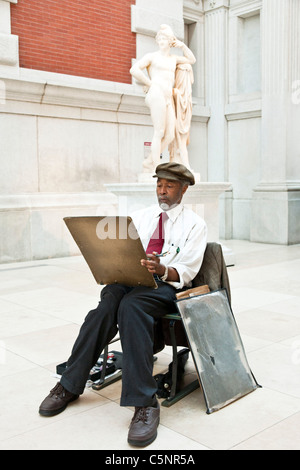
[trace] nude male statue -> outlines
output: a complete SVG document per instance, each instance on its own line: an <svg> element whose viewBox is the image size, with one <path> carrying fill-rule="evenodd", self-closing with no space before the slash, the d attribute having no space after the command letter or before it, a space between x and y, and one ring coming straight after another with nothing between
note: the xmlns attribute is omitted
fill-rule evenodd
<svg viewBox="0 0 300 470"><path fill-rule="evenodd" d="M151 148L151 153L144 162L144 171L151 172L160 162L160 155L173 141L175 137L176 121L176 116L175 107L173 99L173 91L177 67L183 64L190 66L196 62L195 56L189 48L182 42L177 40L171 28L167 25L161 25L160 29L157 34L156 39L159 47L158 51L147 54L133 65L130 72L137 81L142 83L147 94L145 101L150 110L154 131ZM170 52L173 47L182 49L183 56L175 55ZM186 157L184 165L189 166ZM143 71L145 68L148 73L148 77Z"/></svg>

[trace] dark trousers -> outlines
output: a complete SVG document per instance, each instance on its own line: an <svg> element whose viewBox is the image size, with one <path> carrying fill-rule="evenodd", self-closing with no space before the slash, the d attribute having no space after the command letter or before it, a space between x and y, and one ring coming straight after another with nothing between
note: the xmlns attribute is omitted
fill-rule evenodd
<svg viewBox="0 0 300 470"><path fill-rule="evenodd" d="M75 394L82 394L91 369L95 364L104 348L115 336L119 332L123 353L121 406L150 406L157 390L156 382L153 376L153 333L155 320L174 311L174 303L176 290L168 284L158 281L158 289L143 287L136 287L132 288L118 284L105 286L101 293L101 300L96 309L89 312L81 328L67 364L67 368L61 379L61 384L69 391Z"/></svg>

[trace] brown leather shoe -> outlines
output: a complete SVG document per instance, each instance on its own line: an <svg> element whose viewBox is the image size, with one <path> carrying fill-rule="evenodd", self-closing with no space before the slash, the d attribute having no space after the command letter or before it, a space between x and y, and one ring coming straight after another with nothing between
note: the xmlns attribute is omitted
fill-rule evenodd
<svg viewBox="0 0 300 470"><path fill-rule="evenodd" d="M64 411L69 403L77 399L79 396L67 391L60 383L57 383L55 387L51 390L49 395L47 396L41 404L39 409L39 413L43 416L51 417L56 415Z"/></svg>
<svg viewBox="0 0 300 470"><path fill-rule="evenodd" d="M150 444L156 439L157 435L157 429L159 424L160 418L160 407L158 401L156 407L136 407L134 415L130 425L128 436L128 443L134 446L142 447L146 446Z"/></svg>

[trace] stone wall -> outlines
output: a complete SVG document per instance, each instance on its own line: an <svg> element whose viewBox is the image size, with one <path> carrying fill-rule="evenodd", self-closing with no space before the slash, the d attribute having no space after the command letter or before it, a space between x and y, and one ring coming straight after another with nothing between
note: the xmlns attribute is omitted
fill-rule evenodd
<svg viewBox="0 0 300 470"><path fill-rule="evenodd" d="M299 20L300 8L298 0L155 0L136 0L131 9L131 31L136 37L136 58L156 47L154 37L160 23L169 23L179 37L188 43L196 56L193 116L189 152L192 169L200 173L202 182L231 182L233 190L225 193L220 200L220 237L284 244L300 242L300 178L298 137L300 100ZM118 210L117 198L106 190L105 184L136 182L142 169L145 145L152 137L152 125L142 89L135 83L123 83L20 67L18 36L12 33L10 7L19 5L17 0L0 0L0 157L1 161L0 188L0 261L5 262L69 255L77 251L63 223L63 216L105 214Z"/></svg>

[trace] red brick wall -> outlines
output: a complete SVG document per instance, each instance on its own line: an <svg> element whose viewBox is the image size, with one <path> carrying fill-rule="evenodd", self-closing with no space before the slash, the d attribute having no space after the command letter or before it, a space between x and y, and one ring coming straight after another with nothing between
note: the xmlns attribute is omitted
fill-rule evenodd
<svg viewBox="0 0 300 470"><path fill-rule="evenodd" d="M11 4L12 34L19 35L19 45L20 67L106 80L127 83L131 82L129 71L131 64L131 60L136 54L136 47L135 34L131 32L131 6L136 0L18 0L18 4Z"/></svg>

